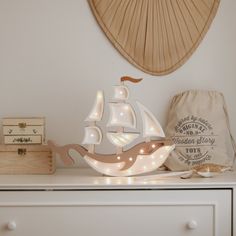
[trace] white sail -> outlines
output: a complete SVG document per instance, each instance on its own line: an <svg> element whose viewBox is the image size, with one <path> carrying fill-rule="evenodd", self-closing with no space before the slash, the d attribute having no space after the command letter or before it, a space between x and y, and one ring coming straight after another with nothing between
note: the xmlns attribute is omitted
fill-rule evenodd
<svg viewBox="0 0 236 236"><path fill-rule="evenodd" d="M117 133L113 132L109 132L108 131L107 136L110 142L114 145L119 147L123 147L129 144L135 140L139 135L138 133L130 133L126 132L126 133L119 132Z"/></svg>
<svg viewBox="0 0 236 236"><path fill-rule="evenodd" d="M102 133L99 127L95 126L88 126L90 127L85 127L85 132L84 139L82 143L84 144L88 144L99 145L101 143L102 139Z"/></svg>
<svg viewBox="0 0 236 236"><path fill-rule="evenodd" d="M140 110L143 123L143 137L165 137L164 131L163 130L161 126L157 120L151 112L142 104L138 102L137 103Z"/></svg>
<svg viewBox="0 0 236 236"><path fill-rule="evenodd" d="M104 108L104 96L102 91L97 91L96 99L95 100L94 105L88 117L87 117L85 121L100 121L102 119Z"/></svg>
<svg viewBox="0 0 236 236"><path fill-rule="evenodd" d="M118 100L127 100L129 96L129 92L128 88L124 85L118 85L114 86L114 92L113 99Z"/></svg>
<svg viewBox="0 0 236 236"><path fill-rule="evenodd" d="M114 127L119 127L136 128L136 116L134 111L131 105L127 103L109 103L110 107L110 117L107 126L109 127L113 126Z"/></svg>

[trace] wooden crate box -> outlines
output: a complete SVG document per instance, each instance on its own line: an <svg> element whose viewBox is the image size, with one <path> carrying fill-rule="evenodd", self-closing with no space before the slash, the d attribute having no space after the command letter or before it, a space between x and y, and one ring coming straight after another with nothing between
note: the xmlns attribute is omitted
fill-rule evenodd
<svg viewBox="0 0 236 236"><path fill-rule="evenodd" d="M0 174L50 174L54 173L55 169L55 162L50 149L47 145L0 145Z"/></svg>

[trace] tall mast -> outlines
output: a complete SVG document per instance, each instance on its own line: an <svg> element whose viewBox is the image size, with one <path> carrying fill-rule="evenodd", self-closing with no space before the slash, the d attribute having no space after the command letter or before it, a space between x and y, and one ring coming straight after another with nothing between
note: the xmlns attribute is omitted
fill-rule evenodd
<svg viewBox="0 0 236 236"><path fill-rule="evenodd" d="M109 102L110 108L110 115L109 120L107 126L110 127L115 127L116 130L112 132L107 132L107 136L109 140L112 144L116 146L117 151L117 155L123 152L123 147L129 144L136 139L139 135L139 133L127 132L125 132L125 128L137 129L136 128L136 115L134 110L132 106L127 101L129 97L129 92L128 87L124 86L124 81L128 80L132 82L136 82L138 81L130 77L123 77L122 76L120 85L114 86L114 91L113 98L114 102Z"/></svg>

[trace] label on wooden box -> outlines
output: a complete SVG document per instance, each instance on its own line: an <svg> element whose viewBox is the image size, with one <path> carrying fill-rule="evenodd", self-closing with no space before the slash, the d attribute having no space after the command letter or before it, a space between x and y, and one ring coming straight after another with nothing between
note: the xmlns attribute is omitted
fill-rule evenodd
<svg viewBox="0 0 236 236"><path fill-rule="evenodd" d="M42 142L42 136L31 136L27 135L23 136L17 135L19 136L4 136L4 143L7 144L41 144Z"/></svg>
<svg viewBox="0 0 236 236"><path fill-rule="evenodd" d="M11 117L7 118L3 118L3 127L4 143L7 144L42 144L45 140L45 118L41 117L28 117L22 118Z"/></svg>
<svg viewBox="0 0 236 236"><path fill-rule="evenodd" d="M3 125L17 126L44 126L45 124L45 118L43 117L24 117L20 118L14 117L8 117L3 119Z"/></svg>
<svg viewBox="0 0 236 236"><path fill-rule="evenodd" d="M0 145L0 174L52 174L55 170L55 163L51 151L47 145Z"/></svg>

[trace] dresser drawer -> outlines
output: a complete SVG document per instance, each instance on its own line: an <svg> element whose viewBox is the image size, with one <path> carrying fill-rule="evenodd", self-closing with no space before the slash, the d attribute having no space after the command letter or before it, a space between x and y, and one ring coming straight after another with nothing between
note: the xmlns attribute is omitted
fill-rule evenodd
<svg viewBox="0 0 236 236"><path fill-rule="evenodd" d="M195 236L204 235L211 236L215 235L220 236L231 236L231 190L147 190L139 191L135 190L133 191L89 191L23 192L0 192L0 229L1 235L22 236L49 236L53 235L62 236L72 236L76 235L91 236L97 235L108 236L131 236L129 235L141 236L145 235L150 236L181 236L188 235Z"/></svg>

